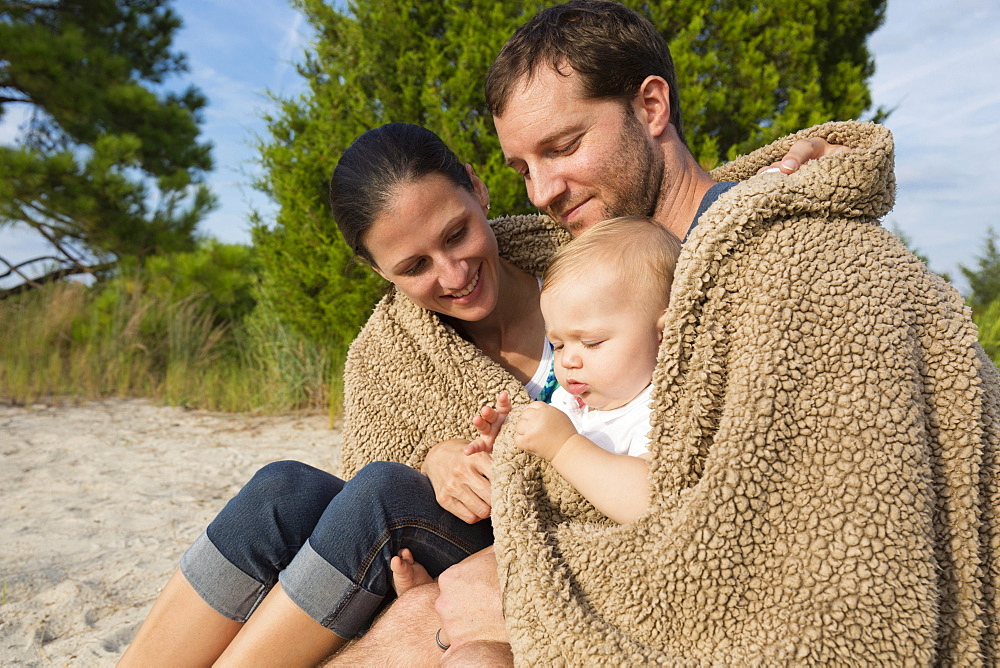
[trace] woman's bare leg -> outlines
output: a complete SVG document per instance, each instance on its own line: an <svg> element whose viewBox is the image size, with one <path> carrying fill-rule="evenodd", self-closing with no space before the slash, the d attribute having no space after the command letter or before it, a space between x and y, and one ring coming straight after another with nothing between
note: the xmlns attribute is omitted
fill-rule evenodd
<svg viewBox="0 0 1000 668"><path fill-rule="evenodd" d="M178 569L163 589L134 639L118 663L119 667L138 666L211 666L241 629L242 624L224 617L209 606L186 580Z"/></svg>
<svg viewBox="0 0 1000 668"><path fill-rule="evenodd" d="M314 666L338 650L347 641L315 621L284 593L279 582L274 586L216 663L217 666Z"/></svg>

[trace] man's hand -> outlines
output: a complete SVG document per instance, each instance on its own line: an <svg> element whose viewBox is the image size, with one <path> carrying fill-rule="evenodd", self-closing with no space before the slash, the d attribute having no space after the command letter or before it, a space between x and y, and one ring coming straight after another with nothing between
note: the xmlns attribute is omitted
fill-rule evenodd
<svg viewBox="0 0 1000 668"><path fill-rule="evenodd" d="M452 646L450 652L470 643L482 642L491 643L510 643L503 617L500 586L497 574L497 563L492 546L469 557L444 571L438 579L439 595L435 603L435 608L440 618L442 630L439 637L444 644Z"/></svg>
<svg viewBox="0 0 1000 668"><path fill-rule="evenodd" d="M566 441L577 433L573 423L565 413L542 402L536 401L529 405L522 413L516 425L515 445L522 450L539 456L551 462Z"/></svg>
<svg viewBox="0 0 1000 668"><path fill-rule="evenodd" d="M758 169L758 174L768 171L779 171L786 174L790 174L796 171L803 165L809 161L851 150L848 146L830 144L823 138L806 138L797 140L780 162Z"/></svg>
<svg viewBox="0 0 1000 668"><path fill-rule="evenodd" d="M504 391L497 396L495 409L487 405L482 408L479 414L473 417L472 423L479 432L480 436L469 444L464 451L467 456L479 452L491 453L496 439L511 410L512 406L508 392Z"/></svg>
<svg viewBox="0 0 1000 668"><path fill-rule="evenodd" d="M476 453L468 456L463 453L469 442L462 439L455 439L439 443L430 449L421 470L430 480L438 503L461 520L471 524L489 517L491 512L491 463L490 456L485 453Z"/></svg>

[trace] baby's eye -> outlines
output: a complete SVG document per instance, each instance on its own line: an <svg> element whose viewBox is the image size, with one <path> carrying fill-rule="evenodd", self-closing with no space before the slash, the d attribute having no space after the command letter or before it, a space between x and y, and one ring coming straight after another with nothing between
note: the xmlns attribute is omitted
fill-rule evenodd
<svg viewBox="0 0 1000 668"><path fill-rule="evenodd" d="M599 347L604 341L597 341L595 342L582 342L583 347L586 349L595 349Z"/></svg>

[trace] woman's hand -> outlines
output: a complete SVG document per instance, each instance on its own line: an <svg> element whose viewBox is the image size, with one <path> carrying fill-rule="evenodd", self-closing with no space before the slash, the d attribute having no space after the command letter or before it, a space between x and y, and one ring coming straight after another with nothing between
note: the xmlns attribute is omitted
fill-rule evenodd
<svg viewBox="0 0 1000 668"><path fill-rule="evenodd" d="M851 150L848 146L831 144L822 138L803 138L795 142L781 161L758 170L758 174L768 171L779 171L786 174L790 174L796 171L808 161Z"/></svg>
<svg viewBox="0 0 1000 668"><path fill-rule="evenodd" d="M489 455L483 452L467 455L463 452L470 442L460 438L441 442L430 449L420 470L430 479L438 503L461 520L471 524L477 522L490 516L491 510L490 493L491 460Z"/></svg>

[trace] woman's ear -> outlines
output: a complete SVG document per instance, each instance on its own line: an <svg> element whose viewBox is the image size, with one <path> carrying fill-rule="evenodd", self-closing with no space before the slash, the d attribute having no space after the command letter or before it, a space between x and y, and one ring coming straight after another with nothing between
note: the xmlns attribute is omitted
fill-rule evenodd
<svg viewBox="0 0 1000 668"><path fill-rule="evenodd" d="M473 191L485 213L490 209L490 199L488 189L485 184L475 173L474 169L470 163L466 163L465 168L473 186Z"/></svg>

